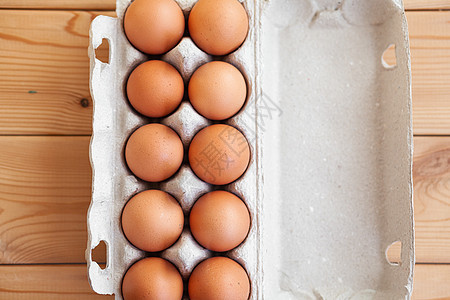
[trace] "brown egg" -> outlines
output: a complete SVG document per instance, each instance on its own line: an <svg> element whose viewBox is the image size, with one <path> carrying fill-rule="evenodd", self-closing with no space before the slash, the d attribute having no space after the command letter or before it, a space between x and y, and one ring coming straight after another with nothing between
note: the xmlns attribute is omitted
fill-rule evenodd
<svg viewBox="0 0 450 300"><path fill-rule="evenodd" d="M239 111L245 102L247 91L245 79L239 70L231 64L220 61L213 61L202 66L194 72L190 80L188 88L189 98L192 105L200 114L209 119L216 120L223 120L231 117Z"/></svg>
<svg viewBox="0 0 450 300"><path fill-rule="evenodd" d="M250 290L250 284L248 276L245 270L235 261L225 257L213 257L202 262L194 269L189 279L188 290L190 300L204 300L208 299L221 300L246 300L249 298Z"/></svg>
<svg viewBox="0 0 450 300"><path fill-rule="evenodd" d="M207 249L218 252L222 252L230 250L238 246L246 237L249 231L250 225L250 218L248 210L246 206L242 200L233 194L225 191L214 191L204 195L197 200L192 209L190 215L190 228L193 235L198 242Z"/></svg>
<svg viewBox="0 0 450 300"><path fill-rule="evenodd" d="M137 177L150 182L157 182L162 181L170 177L177 171L181 164L183 159L183 145L178 135L170 128L161 124L153 123L141 127L132 134L127 143L125 151L125 157L129 168Z"/></svg>
<svg viewBox="0 0 450 300"><path fill-rule="evenodd" d="M157 60L152 60L139 65L131 74L127 82L127 96L132 106L140 113L146 116L158 118L166 116L175 110L182 100L184 92L184 83L182 77L173 66L163 61Z"/></svg>
<svg viewBox="0 0 450 300"><path fill-rule="evenodd" d="M157 257L150 257L141 260L132 265L125 274L122 284L122 293L124 300L153 300L157 299L176 300L181 300L183 295L183 282L180 274L174 265L164 259Z"/></svg>
<svg viewBox="0 0 450 300"><path fill-rule="evenodd" d="M191 38L199 48L208 53L214 55L226 55L237 49L244 41L247 35L249 24L248 16L242 4L237 0L199 0L193 8L189 16L188 25Z"/></svg>
<svg viewBox="0 0 450 300"><path fill-rule="evenodd" d="M131 3L126 12L124 18L124 27L125 33L129 41L139 50L146 53L156 55L164 53L176 46L183 36L185 27L185 21L183 13L181 9L175 1L171 0L136 0Z"/></svg>
<svg viewBox="0 0 450 300"><path fill-rule="evenodd" d="M124 209L122 215L122 226L124 234L131 243L138 248L150 252L155 252L164 250L173 244L180 237L184 223L184 217L182 209L178 202L170 195L164 191L156 190L146 190L136 195L129 200Z"/></svg>
<svg viewBox="0 0 450 300"><path fill-rule="evenodd" d="M215 124L203 129L195 135L190 145L189 152L189 160L191 168L198 177L204 181L211 184L220 185L231 183L242 175L245 171L249 163L250 157L250 149L247 140L240 131L231 126L222 124Z"/></svg>

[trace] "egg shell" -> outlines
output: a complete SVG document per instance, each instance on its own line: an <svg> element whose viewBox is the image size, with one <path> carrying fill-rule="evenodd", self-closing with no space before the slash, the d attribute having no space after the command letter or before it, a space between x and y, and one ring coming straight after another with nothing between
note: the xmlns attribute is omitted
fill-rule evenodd
<svg viewBox="0 0 450 300"><path fill-rule="evenodd" d="M145 251L151 252L155 252L164 250L176 242L182 232L184 223L184 216L181 207L175 198L163 191L157 190L146 190L136 195L129 200L124 209L122 215L122 228L126 237L134 246Z"/></svg>
<svg viewBox="0 0 450 300"><path fill-rule="evenodd" d="M246 300L249 298L250 288L250 284L248 276L243 267L233 260L225 257L213 257L201 262L193 271L189 279L188 289L190 300L203 300L207 299L222 300L227 300L231 299L236 300Z"/></svg>
<svg viewBox="0 0 450 300"><path fill-rule="evenodd" d="M162 54L173 48L181 39L184 33L185 25L185 21L183 13L181 9L175 1L171 0L135 0L130 5L125 13L124 22L124 27L125 33L129 41L139 50L145 53L156 55Z"/></svg>
<svg viewBox="0 0 450 300"><path fill-rule="evenodd" d="M183 159L183 146L179 137L175 131L164 125L156 123L152 123L141 127L134 132L130 137L126 145L125 152L125 156L127 164L130 169L137 177L150 182L160 182L172 176L179 168Z"/></svg>
<svg viewBox="0 0 450 300"><path fill-rule="evenodd" d="M132 106L140 113L146 116L157 118L166 116L175 110L181 102L184 94L184 83L182 78L178 71L171 65L166 62L158 60L152 60L143 63L133 70L127 82L127 96Z"/></svg>
<svg viewBox="0 0 450 300"><path fill-rule="evenodd" d="M194 136L189 148L189 162L192 169L199 178L208 183L218 185L222 185L230 183L239 178L245 171L249 163L250 157L250 147L244 135L238 130L231 126L223 124L214 124L203 129Z"/></svg>
<svg viewBox="0 0 450 300"><path fill-rule="evenodd" d="M189 16L188 23L190 36L200 49L208 53L214 55L225 55L230 53L237 49L244 41L247 35L249 27L249 23L248 16L244 8L240 2L236 0L199 0L194 6Z"/></svg>
<svg viewBox="0 0 450 300"><path fill-rule="evenodd" d="M244 77L238 69L232 65L228 63L220 61L214 61L203 65L195 71L190 80L188 88L189 99L195 110L205 117L212 120L222 120L230 118L240 110L245 101L247 93L246 83Z"/></svg>
<svg viewBox="0 0 450 300"><path fill-rule="evenodd" d="M124 300L155 300L153 299L181 300L183 295L183 282L180 274L174 265L164 259L157 257L150 257L141 260L132 265L125 274L122 284L122 293Z"/></svg>
<svg viewBox="0 0 450 300"><path fill-rule="evenodd" d="M250 216L247 208L243 201L232 193L225 191L214 191L204 195L197 200L191 211L189 220L191 231L194 237L201 245L210 250L218 252L228 251L236 247L243 242L249 232L250 224Z"/></svg>

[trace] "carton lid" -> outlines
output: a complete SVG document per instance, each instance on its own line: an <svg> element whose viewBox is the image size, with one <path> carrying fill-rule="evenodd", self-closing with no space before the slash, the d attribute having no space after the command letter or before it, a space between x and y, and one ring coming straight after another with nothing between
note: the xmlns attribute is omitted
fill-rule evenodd
<svg viewBox="0 0 450 300"><path fill-rule="evenodd" d="M263 299L402 299L410 297L414 262L414 243L411 169L412 149L410 56L406 19L401 1L386 0L362 1L355 0L337 1L330 0L292 1L264 1L260 13L260 25L261 82L256 106L260 136L260 151L262 175L262 241L264 274ZM395 265L387 260L386 252L390 245L397 241L401 242L401 262ZM384 50L395 44L396 64L391 66L383 58Z"/></svg>

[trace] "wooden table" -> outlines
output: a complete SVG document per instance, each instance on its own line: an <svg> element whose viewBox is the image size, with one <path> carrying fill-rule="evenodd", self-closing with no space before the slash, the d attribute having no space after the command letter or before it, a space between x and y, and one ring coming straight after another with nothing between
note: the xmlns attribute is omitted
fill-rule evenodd
<svg viewBox="0 0 450 300"><path fill-rule="evenodd" d="M89 23L98 14L114 15L115 0L0 0L0 299L114 299L110 296L95 295L88 286L84 254L86 243L86 214L90 199L91 174L88 155L89 136L91 132L92 107L88 84L89 64L87 54ZM415 148L414 161L416 248L417 261L414 286L414 299L437 299L450 298L450 10L450 0L405 0L410 31L412 60ZM96 256L97 261L105 261L101 249Z"/></svg>

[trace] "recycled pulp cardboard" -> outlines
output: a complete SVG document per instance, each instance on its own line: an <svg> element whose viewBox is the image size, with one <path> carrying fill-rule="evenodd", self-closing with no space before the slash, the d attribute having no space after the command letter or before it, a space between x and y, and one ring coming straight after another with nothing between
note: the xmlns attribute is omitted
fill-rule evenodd
<svg viewBox="0 0 450 300"><path fill-rule="evenodd" d="M400 0L276 0L243 0L243 4L249 14L250 28L247 39L237 51L223 58L240 69L246 78L249 92L245 108L226 123L241 129L250 143L252 158L245 176L224 188L241 196L249 208L252 222L249 235L241 246L225 254L245 266L251 281L251 299L410 299L414 261L414 240L411 169L412 147L410 60L407 27L403 6ZM172 194L179 200L186 214L197 198L213 188L197 178L185 163L171 179L158 184L150 184L136 178L126 167L123 151L127 139L134 130L147 123L157 121L172 127L180 136L186 148L195 133L211 123L196 112L186 98L175 113L161 120L148 119L135 112L127 102L124 86L128 76L135 67L149 58L135 49L124 36L122 21L124 13L131 0L117 0L117 18L99 16L92 22L90 34L91 92L94 103L93 132L90 149L93 172L93 188L91 205L88 214L88 244L86 255L91 286L98 294L116 294L116 299L121 299L121 281L127 267L146 255L126 241L120 226L120 215L126 201L137 192L151 188L159 188ZM197 263L213 254L198 245L186 227L179 241L160 255L176 265L186 280ZM195 68L214 59L196 47L189 37L184 37L178 46L159 58L175 65L187 83ZM92 260L91 251L101 240L107 244L107 267L103 270ZM102 43L104 37L110 44L109 65L95 59L94 49ZM391 264L386 257L387 248L396 241L401 241L401 264ZM382 58L384 50L395 44L396 66L389 66ZM196 0L178 0L187 17Z"/></svg>

